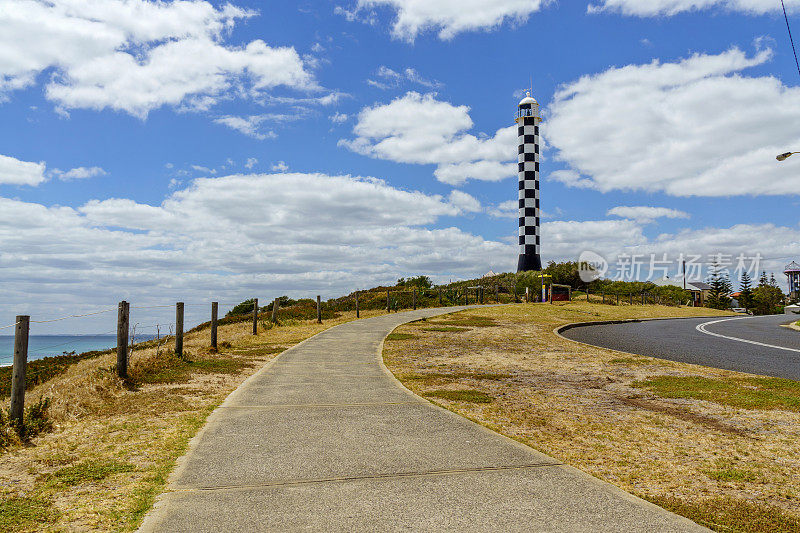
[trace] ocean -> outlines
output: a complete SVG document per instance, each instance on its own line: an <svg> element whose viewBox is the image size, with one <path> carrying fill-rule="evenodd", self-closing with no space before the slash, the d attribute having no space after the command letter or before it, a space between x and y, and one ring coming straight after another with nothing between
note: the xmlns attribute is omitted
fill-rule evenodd
<svg viewBox="0 0 800 533"><path fill-rule="evenodd" d="M116 335L33 335L29 336L28 355L28 362L48 356L62 355L63 352L74 352L78 354L90 351L110 349L116 347ZM10 366L13 362L14 335L0 335L0 366ZM136 342L144 341L155 337L148 335L137 335Z"/></svg>

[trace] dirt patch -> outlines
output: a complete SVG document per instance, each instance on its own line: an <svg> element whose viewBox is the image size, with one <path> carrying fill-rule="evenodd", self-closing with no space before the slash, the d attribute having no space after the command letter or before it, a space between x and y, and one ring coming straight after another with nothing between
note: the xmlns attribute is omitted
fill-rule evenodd
<svg viewBox="0 0 800 533"><path fill-rule="evenodd" d="M722 422L714 418L697 413L690 410L672 405L664 404L641 398L631 397L619 398L619 401L625 405L639 409L645 409L654 412L664 413L676 418L697 424L713 430L740 436L748 436L748 433L742 429Z"/></svg>

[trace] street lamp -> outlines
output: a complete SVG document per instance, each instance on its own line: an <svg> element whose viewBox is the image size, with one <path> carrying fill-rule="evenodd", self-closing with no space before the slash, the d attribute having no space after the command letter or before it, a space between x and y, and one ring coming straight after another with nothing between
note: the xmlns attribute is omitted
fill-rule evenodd
<svg viewBox="0 0 800 533"><path fill-rule="evenodd" d="M779 161L783 161L787 159L791 156L800 152L788 152L779 155L775 158Z"/></svg>

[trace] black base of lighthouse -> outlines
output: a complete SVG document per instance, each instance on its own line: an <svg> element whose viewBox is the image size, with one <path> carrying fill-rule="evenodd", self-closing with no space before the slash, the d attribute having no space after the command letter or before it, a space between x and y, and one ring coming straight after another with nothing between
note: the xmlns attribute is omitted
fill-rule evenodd
<svg viewBox="0 0 800 533"><path fill-rule="evenodd" d="M534 271L541 271L542 269L541 257L537 254L521 254L519 255L517 272Z"/></svg>

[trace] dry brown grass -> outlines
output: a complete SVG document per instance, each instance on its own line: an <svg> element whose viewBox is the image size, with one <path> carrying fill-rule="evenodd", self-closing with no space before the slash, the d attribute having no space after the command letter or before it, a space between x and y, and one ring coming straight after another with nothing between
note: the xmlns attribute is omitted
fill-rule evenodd
<svg viewBox="0 0 800 533"><path fill-rule="evenodd" d="M748 375L589 347L557 337L551 330L570 322L632 318L723 314L709 310L647 306L607 306L582 302L554 306L543 304L478 309L400 327L394 333L413 337L384 344L384 360L401 381L418 394L635 494L651 500L720 531L800 531L800 446L800 414L786 398L794 388L769 381L754 380ZM441 321L454 325L480 322L477 316L495 320L494 327L471 326L470 331L455 333L426 331ZM680 397L662 397L650 380L665 376L688 381L681 384ZM769 394L772 388L780 393L779 401L761 403L762 408L744 408L738 403L750 393ZM443 398L442 390L470 392L455 401ZM478 392L494 399L488 403L474 403L468 398ZM692 387L694 378L702 378L705 388ZM740 387L738 396L731 393L730 387Z"/></svg>
<svg viewBox="0 0 800 533"><path fill-rule="evenodd" d="M188 441L202 425L209 413L244 380L283 350L327 328L355 319L355 313L347 312L320 325L312 321L290 321L252 336L250 322L221 326L219 331L220 353L213 353L207 348L208 330L196 332L185 337L183 359L175 357L173 344L133 352L130 359L130 381L125 383L114 374L115 355L107 355L75 364L62 375L29 391L25 399L30 402L44 396L52 399L51 415L56 425L52 432L34 439L30 446L13 448L0 456L0 530L29 531L105 531L134 529L163 487L176 459L184 453ZM378 311L365 311L362 316L383 314ZM65 473L69 474L70 483L63 483Z"/></svg>

